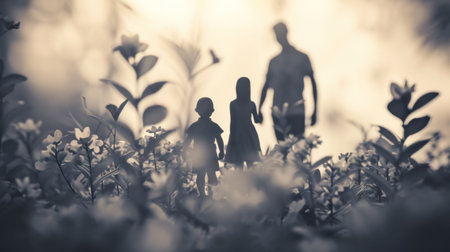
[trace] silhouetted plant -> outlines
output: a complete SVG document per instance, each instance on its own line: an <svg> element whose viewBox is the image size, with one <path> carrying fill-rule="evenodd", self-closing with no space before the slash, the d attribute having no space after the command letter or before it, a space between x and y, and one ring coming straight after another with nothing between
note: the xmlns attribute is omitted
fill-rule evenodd
<svg viewBox="0 0 450 252"><path fill-rule="evenodd" d="M430 165L426 164L418 164L411 156L425 146L431 139L420 140L408 145L405 145L406 140L412 135L417 133L426 127L430 119L430 116L417 117L407 121L408 117L413 113L427 104L439 95L437 92L430 92L423 95L416 100L412 106L410 106L411 98L412 94L415 90L415 85L409 86L406 81L403 88L393 82L391 85L391 93L393 97L392 101L388 105L388 109L391 114L400 119L402 123L403 133L401 138L383 126L379 126L379 133L388 140L390 144L387 148L374 142L373 145L377 151L385 160L393 165L395 169L394 177L392 178L393 188L389 182L389 177L387 177L388 180L382 178L377 174L368 169L364 171L371 177L390 199L397 189L398 181L404 187L415 183L424 178ZM389 174L388 169L385 174Z"/></svg>
<svg viewBox="0 0 450 252"><path fill-rule="evenodd" d="M65 131L57 129L43 138L41 132L42 121L29 119L17 122L17 118L26 107L22 102L15 102L5 99L16 84L25 80L24 76L4 77L2 62L0 79L2 94L0 176L0 251L71 251L82 247L88 250L129 251L323 251L397 251L399 247L411 251L422 251L430 248L448 251L446 236L449 224L447 199L450 193L450 148L439 147L440 133L434 133L432 138L409 143L410 136L422 131L431 119L427 116L409 119L410 115L433 100L438 95L435 91L423 95L412 104L410 100L414 87L391 84L392 99L387 109L402 122L403 130L401 138L385 127L378 126L381 136L375 141L370 140L364 129L363 139L354 152L340 154L334 161L331 156L316 159L313 152L322 144L319 136L312 134L300 139L288 135L286 129L281 129L287 137L262 156L260 161L247 170L223 168L212 198L199 199L195 192L195 176L188 169L182 157L182 142L172 143L164 138L173 131L151 125L162 120L166 114L165 108L159 108L159 112L141 110L140 101L159 91L167 82L158 82L146 87L138 98L123 86L110 80L103 80L120 92L126 99L120 103L106 105L107 117L97 115L88 109L85 98L82 102L82 109L90 121L70 115L73 120L73 130ZM116 49L134 70L137 81L156 64L157 58L150 55L138 57L147 46L134 37L128 37ZM120 119L125 107L131 104L142 117L138 137ZM188 73L193 84L196 75L197 53L185 58ZM423 150L427 144L427 163L417 163L412 155ZM284 108L273 110L281 121L286 114ZM35 148L40 144L44 146L38 156ZM208 67L219 61L212 52L212 62Z"/></svg>
<svg viewBox="0 0 450 252"><path fill-rule="evenodd" d="M152 69L156 64L158 60L158 57L151 55L145 55L139 58L138 55L146 50L148 46L147 44L139 42L139 37L136 35L130 37L122 36L122 44L118 46L112 51L119 51L122 56L125 60L134 70L136 77L135 88L136 92L142 93L137 97L133 96L131 91L121 84L112 80L105 79L101 79L101 81L112 86L132 104L141 119L138 136L142 133L143 127L156 124L164 120L167 114L167 109L163 106L159 105L155 105L145 108L143 112L139 109L139 103L144 99L158 92L163 86L167 84L167 81L161 81L146 85L142 92L138 91L140 90L139 81L141 77ZM107 107L114 119L120 115L121 110L114 109L113 105L108 105Z"/></svg>
<svg viewBox="0 0 450 252"><path fill-rule="evenodd" d="M182 98L181 101L181 108L177 116L179 127L180 136L184 138L185 130L191 122L191 118L192 108L196 94L203 84L197 82L196 77L203 72L212 66L219 63L220 59L212 49L208 50L211 58L210 63L202 67L198 66L202 55L201 50L197 42L178 43L167 39L167 42L175 54L180 66L183 70L179 80L173 82L176 82L176 86L180 89Z"/></svg>

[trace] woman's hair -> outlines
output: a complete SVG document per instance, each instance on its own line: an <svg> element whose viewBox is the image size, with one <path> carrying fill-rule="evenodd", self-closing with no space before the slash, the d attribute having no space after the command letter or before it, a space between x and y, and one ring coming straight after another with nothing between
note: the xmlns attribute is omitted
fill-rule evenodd
<svg viewBox="0 0 450 252"><path fill-rule="evenodd" d="M210 115L214 112L214 108L213 103L211 99L207 97L203 97L198 100L195 111L201 116L212 116Z"/></svg>
<svg viewBox="0 0 450 252"><path fill-rule="evenodd" d="M236 89L237 99L240 101L250 101L250 80L246 77L242 77L237 80Z"/></svg>

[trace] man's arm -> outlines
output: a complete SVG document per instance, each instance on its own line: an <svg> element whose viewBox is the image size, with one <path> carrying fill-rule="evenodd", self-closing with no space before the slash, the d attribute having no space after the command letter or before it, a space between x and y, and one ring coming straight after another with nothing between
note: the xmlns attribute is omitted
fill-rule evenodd
<svg viewBox="0 0 450 252"><path fill-rule="evenodd" d="M271 79L270 68L270 63L269 65L269 69L267 74L265 83L262 90L260 100L258 111L259 111L259 120L261 124L263 120L263 118L262 114L261 109L266 98L268 87L269 89L270 77Z"/></svg>
<svg viewBox="0 0 450 252"><path fill-rule="evenodd" d="M218 159L223 159L224 157L224 143L222 138L220 134L219 133L216 137L216 140L218 145L219 151L219 155Z"/></svg>
<svg viewBox="0 0 450 252"><path fill-rule="evenodd" d="M253 116L254 122L257 123L261 123L261 118L258 114L257 109L256 111L256 106L252 101L252 106L251 113Z"/></svg>
<svg viewBox="0 0 450 252"><path fill-rule="evenodd" d="M316 81L315 82L314 74L312 74L309 76L312 84L313 100L314 104L314 108L313 113L311 119L311 126L315 125L315 124L317 121L317 105L318 97Z"/></svg>

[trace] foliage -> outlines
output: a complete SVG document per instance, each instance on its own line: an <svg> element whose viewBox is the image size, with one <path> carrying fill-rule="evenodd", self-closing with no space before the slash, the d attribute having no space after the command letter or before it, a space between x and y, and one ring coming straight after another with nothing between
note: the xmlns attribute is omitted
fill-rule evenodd
<svg viewBox="0 0 450 252"><path fill-rule="evenodd" d="M177 116L180 136L184 138L185 130L191 122L191 114L193 110L192 107L195 101L194 100L196 94L202 86L202 83L197 81L197 77L206 70L212 66L220 63L220 59L212 49L209 50L209 55L211 60L210 63L202 67L198 66L202 56L200 44L198 40L187 42L178 42L167 40L169 47L174 54L174 57L180 68L183 69L179 79L172 81L175 83L181 94L181 107Z"/></svg>
<svg viewBox="0 0 450 252"><path fill-rule="evenodd" d="M174 130L165 130L154 125L163 120L168 110L157 104L141 109L140 101L158 92L167 82L163 81L147 85L138 97L123 85L111 80L102 80L124 96L125 100L118 105L110 104L104 109L110 113L107 118L93 114L82 100L86 119L73 117L73 130L65 131L57 129L47 134L41 134L42 121L30 119L18 121L16 115L26 107L22 104L8 100L8 95L14 88L3 88L27 80L22 76L14 74L2 77L2 90L12 90L2 94L2 118L0 172L0 251L77 251L81 250L138 251L423 251L431 248L435 251L449 251L446 236L450 228L448 200L450 193L449 148L441 148L439 144L440 134L436 132L432 138L409 143L410 136L421 132L430 120L429 115L410 119L411 114L423 107L437 96L436 92L426 93L410 105L414 86L391 84L391 91L393 98L387 109L402 122L402 138L384 126L379 126L380 137L376 140L369 139L366 133L363 141L353 152L332 156L316 157L315 152L322 142L319 136L312 134L300 139L290 136L263 155L261 161L246 170L230 167L221 167L218 185L211 188L206 198L198 197L194 175L184 159L181 142L171 143L165 138ZM115 48L135 72L137 81L156 65L157 57L151 55L139 56L148 47L135 36L122 38L122 44ZM140 133L136 136L128 126L120 121L120 116L129 103L141 117ZM423 153L427 146L426 162L420 163L413 158L414 153ZM283 109L277 115L283 117Z"/></svg>

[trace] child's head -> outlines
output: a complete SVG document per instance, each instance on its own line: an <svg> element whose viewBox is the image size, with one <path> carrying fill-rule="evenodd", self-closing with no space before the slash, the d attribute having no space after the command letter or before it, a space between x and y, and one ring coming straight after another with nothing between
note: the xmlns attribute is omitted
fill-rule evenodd
<svg viewBox="0 0 450 252"><path fill-rule="evenodd" d="M246 77L242 77L237 80L236 88L236 92L238 100L246 101L250 101L250 80Z"/></svg>
<svg viewBox="0 0 450 252"><path fill-rule="evenodd" d="M198 100L195 110L201 117L210 117L211 115L214 111L213 103L211 99L207 97L203 97Z"/></svg>

